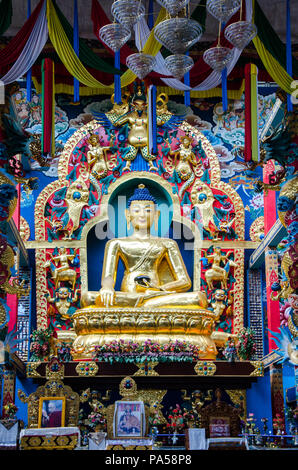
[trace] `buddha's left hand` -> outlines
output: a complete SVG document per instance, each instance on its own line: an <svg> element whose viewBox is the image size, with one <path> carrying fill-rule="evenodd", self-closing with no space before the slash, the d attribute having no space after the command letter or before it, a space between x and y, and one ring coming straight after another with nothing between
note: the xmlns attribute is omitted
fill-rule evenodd
<svg viewBox="0 0 298 470"><path fill-rule="evenodd" d="M101 300L105 307L107 307L107 308L113 305L115 292L113 288L102 287L99 292L101 299Z"/></svg>

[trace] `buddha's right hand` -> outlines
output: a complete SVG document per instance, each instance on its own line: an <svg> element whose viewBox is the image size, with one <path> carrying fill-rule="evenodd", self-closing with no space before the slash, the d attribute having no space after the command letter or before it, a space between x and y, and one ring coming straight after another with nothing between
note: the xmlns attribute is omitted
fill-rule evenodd
<svg viewBox="0 0 298 470"><path fill-rule="evenodd" d="M101 299L101 300L105 307L107 307L107 308L113 305L115 292L113 288L103 287L102 287L99 292Z"/></svg>

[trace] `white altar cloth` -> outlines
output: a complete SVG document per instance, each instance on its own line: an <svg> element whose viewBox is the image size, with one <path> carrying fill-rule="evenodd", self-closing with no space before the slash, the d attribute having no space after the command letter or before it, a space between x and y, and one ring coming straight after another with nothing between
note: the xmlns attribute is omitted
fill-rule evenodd
<svg viewBox="0 0 298 470"><path fill-rule="evenodd" d="M18 427L18 422L17 422L10 427L4 426L1 422L0 425L0 450L5 448L6 449L12 448L10 449L12 449L17 447Z"/></svg>
<svg viewBox="0 0 298 470"><path fill-rule="evenodd" d="M189 428L188 430L189 450L206 450L206 444L205 429L203 428Z"/></svg>
<svg viewBox="0 0 298 470"><path fill-rule="evenodd" d="M29 428L21 430L20 435L20 439L24 436L54 436L67 435L78 434L79 437L80 435L80 431L78 427L52 427L50 428Z"/></svg>
<svg viewBox="0 0 298 470"><path fill-rule="evenodd" d="M89 437L88 446L88 450L106 450L106 439L107 433L101 432L95 433L97 432L93 433L90 433Z"/></svg>

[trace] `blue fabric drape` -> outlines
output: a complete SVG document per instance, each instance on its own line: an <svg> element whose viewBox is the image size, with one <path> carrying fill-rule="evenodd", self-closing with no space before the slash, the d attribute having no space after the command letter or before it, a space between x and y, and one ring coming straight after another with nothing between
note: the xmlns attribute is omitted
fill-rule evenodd
<svg viewBox="0 0 298 470"><path fill-rule="evenodd" d="M186 106L190 106L190 91L184 91L184 103ZM189 72L184 75L184 84L190 87L190 74ZM189 53L187 50L186 55L189 55Z"/></svg>
<svg viewBox="0 0 298 470"><path fill-rule="evenodd" d="M30 102L32 98L32 69L30 68L27 73L26 76L26 89L27 101ZM31 0L27 0L27 20L31 15Z"/></svg>
<svg viewBox="0 0 298 470"><path fill-rule="evenodd" d="M77 0L74 0L74 18L73 39L73 44L74 52L75 52L78 57L79 55L79 32L78 13L78 9ZM74 101L75 103L79 102L80 98L79 93L79 82L75 77L74 79Z"/></svg>
<svg viewBox="0 0 298 470"><path fill-rule="evenodd" d="M120 69L120 50L115 52L114 63L114 65L115 69L119 69L119 74L115 74L114 77L114 99L115 103L121 103L122 99L121 88Z"/></svg>
<svg viewBox="0 0 298 470"><path fill-rule="evenodd" d="M226 112L228 107L227 87L227 69L225 68L222 72L222 97L223 111Z"/></svg>
<svg viewBox="0 0 298 470"><path fill-rule="evenodd" d="M151 31L154 25L153 8L153 0L149 0L148 13L148 26Z"/></svg>
<svg viewBox="0 0 298 470"><path fill-rule="evenodd" d="M290 4L290 0L287 0L286 9L286 64L287 72L291 77L292 75L292 57L291 36L291 17ZM287 104L288 112L292 112L293 110L293 104L291 99L291 95L287 94Z"/></svg>

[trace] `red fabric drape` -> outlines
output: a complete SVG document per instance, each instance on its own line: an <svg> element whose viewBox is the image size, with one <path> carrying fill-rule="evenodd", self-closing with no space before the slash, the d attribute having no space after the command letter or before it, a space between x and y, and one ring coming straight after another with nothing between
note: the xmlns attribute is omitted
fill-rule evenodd
<svg viewBox="0 0 298 470"><path fill-rule="evenodd" d="M5 48L0 51L0 77L4 76L20 55L31 33L39 14L44 0L41 0L34 10L31 15L17 34L14 38L12 38Z"/></svg>
<svg viewBox="0 0 298 470"><path fill-rule="evenodd" d="M47 58L43 60L42 65L43 87L43 101L42 99L43 107L42 114L43 118L43 122L42 137L43 146L42 150L44 154L51 154L52 136L53 118L54 120L53 111L53 64L52 60Z"/></svg>
<svg viewBox="0 0 298 470"><path fill-rule="evenodd" d="M246 162L252 161L252 148L251 143L252 145L251 122L251 64L246 64L245 69L245 137L244 158Z"/></svg>
<svg viewBox="0 0 298 470"><path fill-rule="evenodd" d="M64 65L60 62L55 62L55 83L57 84L61 83L65 83L73 86L73 77L68 71ZM114 76L89 67L85 67L91 74L94 77L99 81L104 84L109 85L113 82ZM40 64L35 64L32 68L32 75L37 79L38 83L41 83L41 69ZM81 83L79 87L83 86Z"/></svg>

